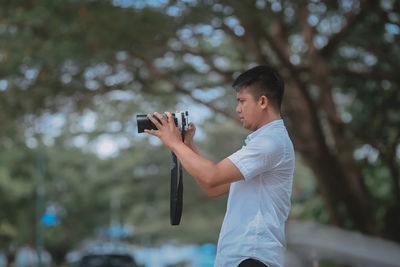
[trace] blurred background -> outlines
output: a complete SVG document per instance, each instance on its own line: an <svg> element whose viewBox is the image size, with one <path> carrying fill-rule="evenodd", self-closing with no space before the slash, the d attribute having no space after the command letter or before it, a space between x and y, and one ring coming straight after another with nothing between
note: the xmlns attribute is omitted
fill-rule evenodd
<svg viewBox="0 0 400 267"><path fill-rule="evenodd" d="M208 199L188 174L184 173L184 204L181 225L172 227L169 222L170 152L156 139L137 132L136 115L154 112L186 110L197 127L196 141L202 154L216 162L240 148L249 132L242 128L235 113L236 95L230 84L239 73L258 64L271 64L282 73L286 83L283 116L296 150L296 159L291 212L287 227L287 266L400 266L400 142L400 2L393 0L339 0L335 1L253 0L243 1L185 0L0 0L0 266L213 266L215 248L226 205L226 197Z"/></svg>

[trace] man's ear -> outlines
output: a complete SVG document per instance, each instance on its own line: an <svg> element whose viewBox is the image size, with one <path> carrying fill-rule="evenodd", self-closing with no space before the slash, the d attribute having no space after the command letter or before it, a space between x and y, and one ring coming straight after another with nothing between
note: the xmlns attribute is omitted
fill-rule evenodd
<svg viewBox="0 0 400 267"><path fill-rule="evenodd" d="M266 109L269 104L269 101L267 97L263 95L263 96L260 97L258 101L259 101L261 108Z"/></svg>

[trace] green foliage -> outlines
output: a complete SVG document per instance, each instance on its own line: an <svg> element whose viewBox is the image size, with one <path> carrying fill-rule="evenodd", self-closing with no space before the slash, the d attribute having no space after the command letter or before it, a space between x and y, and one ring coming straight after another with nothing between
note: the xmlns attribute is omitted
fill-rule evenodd
<svg viewBox="0 0 400 267"><path fill-rule="evenodd" d="M33 0L29 1L2 1L0 14L0 248L11 250L34 239L36 223L36 192L38 177L38 148L43 148L46 160L45 187L45 207L56 207L60 213L60 224L45 229L45 245L61 258L65 252L86 238L93 236L95 227L108 225L111 219L110 202L115 198L120 200L120 222L135 226L134 242L155 244L169 240L181 242L215 242L225 208L226 198L208 200L187 173L185 179L184 214L180 228L169 227L169 153L151 138L137 136L135 125L135 114L187 108L197 121L199 147L203 154L217 161L241 147L247 132L239 128L234 114L235 98L231 83L237 72L259 63L276 65L286 78L289 96L299 82L313 105L316 118L322 129L322 138L333 158L347 163L335 138L339 135L351 145L345 146L355 158L369 194L384 236L395 239L398 231L394 214L399 214L395 189L398 185L399 153L400 94L397 70L399 60L398 6L388 1L368 1L360 7L352 6L350 1L309 2L287 1L160 1L152 4L145 1L126 1L100 1ZM292 217L327 223L331 220L315 174L298 160L294 179ZM328 77L315 72L316 63L301 23L305 18L313 35L314 48L321 53L329 68ZM109 157L101 158L94 152L101 138L115 141L121 148ZM284 117L296 141L301 129L293 126L292 117L301 109ZM338 205L347 227L355 227L345 206ZM285 102L284 111L302 100L297 96ZM325 95L332 96L334 119ZM330 86L323 87L318 80L322 75ZM303 151L298 156L312 156L315 151ZM332 121L340 125L335 133ZM53 118L63 121L58 126ZM356 15L355 23L347 24Z"/></svg>
<svg viewBox="0 0 400 267"><path fill-rule="evenodd" d="M325 267L334 267L341 266L340 264L333 262L335 261L324 259L320 259L322 260L319 260L318 264L320 265L318 266Z"/></svg>

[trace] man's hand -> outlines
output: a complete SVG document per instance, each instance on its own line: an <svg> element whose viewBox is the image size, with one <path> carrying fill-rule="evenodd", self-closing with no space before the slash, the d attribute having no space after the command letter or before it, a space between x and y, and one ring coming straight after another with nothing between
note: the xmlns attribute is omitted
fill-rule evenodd
<svg viewBox="0 0 400 267"><path fill-rule="evenodd" d="M185 139L185 144L193 144L193 139L195 135L196 129L196 128L194 124L190 122L186 131L185 132L184 141Z"/></svg>
<svg viewBox="0 0 400 267"><path fill-rule="evenodd" d="M191 122L189 123L184 135L184 143L191 148L197 151L197 150L195 147L194 142L193 140L195 135L196 129L195 125ZM178 110L174 113L177 114L181 112ZM181 130L180 128L179 130Z"/></svg>
<svg viewBox="0 0 400 267"><path fill-rule="evenodd" d="M157 117L159 121L157 121L154 117L149 114L147 116L148 119L157 127L158 131L152 131L145 129L144 131L149 134L155 136L156 136L161 140L164 145L168 147L172 150L174 145L176 145L183 142L181 140L181 135L179 130L176 126L172 114L169 112L165 112L166 116L167 114L168 122L166 121L162 115L157 112L156 111L153 115Z"/></svg>

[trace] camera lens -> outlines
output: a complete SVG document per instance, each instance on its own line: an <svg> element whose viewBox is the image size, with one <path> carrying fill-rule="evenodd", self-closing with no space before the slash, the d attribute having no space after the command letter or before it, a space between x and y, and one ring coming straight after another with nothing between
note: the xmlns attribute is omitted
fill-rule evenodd
<svg viewBox="0 0 400 267"><path fill-rule="evenodd" d="M152 130L157 130L157 128L147 117L147 115L138 115L136 116L138 128L138 133L143 133L145 129ZM177 127L178 123L174 113L172 113L173 118L174 117L175 124ZM152 115L157 121L161 123L159 119L154 115ZM163 114L164 119L167 121L168 121L166 114Z"/></svg>
<svg viewBox="0 0 400 267"><path fill-rule="evenodd" d="M136 116L138 128L138 133L143 133L145 129L151 130L155 130L157 129L155 125L147 118L147 115L138 115ZM155 117L154 114L153 117Z"/></svg>

